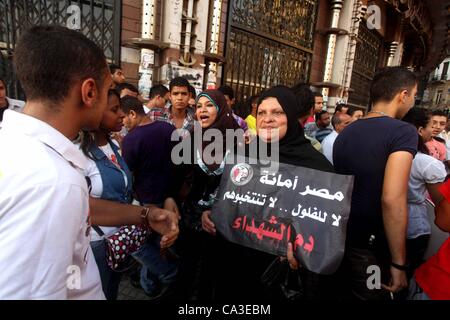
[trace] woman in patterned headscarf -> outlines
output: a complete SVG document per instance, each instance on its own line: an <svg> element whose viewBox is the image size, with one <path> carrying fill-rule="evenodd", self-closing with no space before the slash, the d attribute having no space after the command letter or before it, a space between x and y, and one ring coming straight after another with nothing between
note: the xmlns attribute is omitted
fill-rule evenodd
<svg viewBox="0 0 450 320"><path fill-rule="evenodd" d="M215 235L214 225L210 218L211 209L218 189L225 164L225 158L228 153L234 152L234 150L227 150L226 131L239 129L239 125L235 121L222 93L217 90L207 90L198 95L196 101L196 118L200 126L195 126L193 130L201 130L202 137L207 130L215 129L222 134L222 145L214 145L214 154L207 155L204 151L213 141L202 141L198 145L194 145L193 154L194 165L192 165L193 177L192 187L183 206L180 239L179 243L181 256L180 275L183 291L190 298L213 299L215 271L211 266L214 262L214 251L224 246L224 240L211 235Z"/></svg>

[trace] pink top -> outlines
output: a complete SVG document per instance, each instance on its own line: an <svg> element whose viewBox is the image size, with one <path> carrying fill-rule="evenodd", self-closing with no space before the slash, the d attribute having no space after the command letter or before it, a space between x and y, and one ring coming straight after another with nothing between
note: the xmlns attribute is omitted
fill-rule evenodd
<svg viewBox="0 0 450 320"><path fill-rule="evenodd" d="M426 143L426 145L429 150L431 156L441 161L447 160L446 159L446 148L445 144L434 139L432 139L432 140Z"/></svg>

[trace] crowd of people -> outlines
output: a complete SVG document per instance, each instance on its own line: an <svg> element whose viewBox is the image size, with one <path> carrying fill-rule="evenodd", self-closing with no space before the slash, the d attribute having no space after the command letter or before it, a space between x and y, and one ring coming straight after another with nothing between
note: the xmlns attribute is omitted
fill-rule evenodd
<svg viewBox="0 0 450 320"><path fill-rule="evenodd" d="M371 83L369 111L340 103L331 115L324 107L322 95L303 83L290 87L278 85L237 104L232 87L224 86L198 93L183 76L172 79L168 87L158 84L151 88L148 102L142 100L136 87L128 83L119 65L107 65L103 52L82 34L62 27L36 26L22 35L14 51L15 72L26 94L26 103L6 97L6 79L0 79L0 267L0 299L117 299L120 281L125 272L151 299L220 301L231 299L259 301L289 299L283 291L266 285L261 279L276 256L229 242L217 231L211 215L228 154L237 152L238 144L228 141L227 130L241 130L246 146L279 143L279 163L355 177L343 261L334 275L321 275L308 270L297 261L289 243L286 257L278 258L288 264L302 293L300 299L370 300L409 299L450 299L450 240L446 241L435 255L424 261L432 230L427 203L435 205L435 224L446 232L450 231L450 182L446 182L450 161L450 122L445 113L414 107L418 81L414 73L400 66L379 70ZM213 141L202 141L186 156L190 161L177 165L172 160L173 148L197 130L202 133L214 128L224 136L213 163L204 158L204 152ZM367 287L368 267L378 265L382 273L380 289Z"/></svg>

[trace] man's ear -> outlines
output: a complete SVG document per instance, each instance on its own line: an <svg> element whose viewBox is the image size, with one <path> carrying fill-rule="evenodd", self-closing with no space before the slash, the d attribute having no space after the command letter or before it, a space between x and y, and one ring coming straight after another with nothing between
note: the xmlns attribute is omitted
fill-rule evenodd
<svg viewBox="0 0 450 320"><path fill-rule="evenodd" d="M137 115L137 114L134 110L130 110L130 113L129 114L132 119L136 119Z"/></svg>
<svg viewBox="0 0 450 320"><path fill-rule="evenodd" d="M418 130L418 134L422 137L423 136L423 132L424 128L423 127L419 127Z"/></svg>
<svg viewBox="0 0 450 320"><path fill-rule="evenodd" d="M406 90L402 90L399 94L399 98L402 103L406 103L409 96L409 91L405 89Z"/></svg>
<svg viewBox="0 0 450 320"><path fill-rule="evenodd" d="M98 99L99 92L96 81L92 78L87 78L89 79L84 80L81 85L81 99L84 105L85 105L90 108L93 106Z"/></svg>

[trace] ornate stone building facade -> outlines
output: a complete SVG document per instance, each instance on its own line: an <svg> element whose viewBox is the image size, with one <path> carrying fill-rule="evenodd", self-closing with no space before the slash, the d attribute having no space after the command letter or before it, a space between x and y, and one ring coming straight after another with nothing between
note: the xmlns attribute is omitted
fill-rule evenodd
<svg viewBox="0 0 450 320"><path fill-rule="evenodd" d="M276 84L292 85L298 82L307 82L323 92L329 108L333 108L337 102L342 101L365 108L368 104L368 92L369 84L377 68L388 65L405 65L425 77L445 58L449 45L448 21L450 0L196 0L81 0L77 1L25 0L0 0L0 11L7 15L0 14L0 47L2 51L0 71L13 79L9 64L15 41L27 24L56 23L65 24L72 15L68 8L76 4L80 9L80 30L101 45L110 61L120 63L129 81L138 84L144 98L153 84L168 82L177 75L185 75L198 90L223 84L233 86L239 101ZM10 87L20 93L15 82L11 80Z"/></svg>
<svg viewBox="0 0 450 320"><path fill-rule="evenodd" d="M450 108L450 55L429 75L427 88L424 93L422 105L427 108L432 109L437 109L444 110Z"/></svg>
<svg viewBox="0 0 450 320"><path fill-rule="evenodd" d="M369 105L369 90L370 82L376 70L381 67L402 65L408 67L417 72L420 76L425 77L445 56L445 52L449 47L448 23L449 19L449 1L381 0L372 1L344 0L321 1L325 11L331 12L331 19L325 19L323 24L318 23L316 31L316 42L323 42L326 36L326 57L323 64L316 62L319 66L324 66L312 79L313 84L323 88L323 92L327 97L328 106L332 107L339 101L365 108Z"/></svg>

